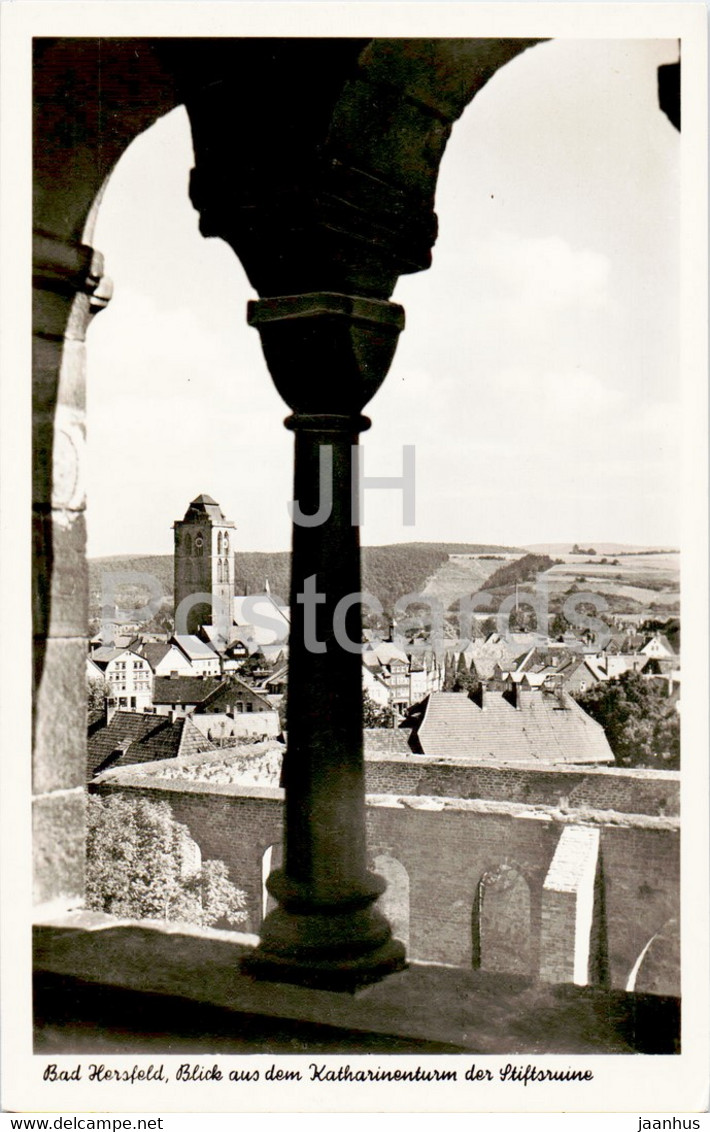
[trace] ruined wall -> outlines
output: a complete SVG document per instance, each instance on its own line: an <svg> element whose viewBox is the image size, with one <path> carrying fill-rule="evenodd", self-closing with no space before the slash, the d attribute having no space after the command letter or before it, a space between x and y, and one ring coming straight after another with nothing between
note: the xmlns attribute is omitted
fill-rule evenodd
<svg viewBox="0 0 710 1132"><path fill-rule="evenodd" d="M572 811L588 807L595 810L663 816L677 816L679 812L680 776L678 772L613 768L517 767L501 764L457 764L435 761L425 756L370 755L366 760L366 790L372 794L406 794L522 802L531 805L553 806Z"/></svg>
<svg viewBox="0 0 710 1132"><path fill-rule="evenodd" d="M390 891L389 902L402 909L408 888L408 951L410 958L464 966L490 967L481 951L492 921L481 910L481 899L492 898L485 884L507 872L516 882L496 888L496 916L502 935L517 940L523 928L530 938L523 962L530 977L538 977L541 967L540 943L543 888L563 830L582 818L508 802L381 796L368 799L367 830L370 859L387 858L402 868L390 868L391 886L400 876L401 891ZM645 944L679 914L679 838L677 826L670 818L585 812L584 821L600 829L600 880L603 893L603 957L592 956L591 974L608 969L611 986L623 989ZM276 789L175 782L150 778L127 770L112 773L95 787L101 794L130 790L150 799L169 801L176 819L186 824L205 859L218 858L228 864L231 879L248 893L249 921L244 930L258 931L261 922L263 893L262 858L268 847L282 840L282 792ZM676 952L655 948L653 989L661 993L680 993ZM562 936L570 928L560 921Z"/></svg>

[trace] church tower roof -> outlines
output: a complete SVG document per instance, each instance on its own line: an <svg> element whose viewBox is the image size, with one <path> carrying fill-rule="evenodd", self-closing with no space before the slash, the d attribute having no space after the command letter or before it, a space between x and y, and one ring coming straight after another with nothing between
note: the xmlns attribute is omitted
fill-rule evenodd
<svg viewBox="0 0 710 1132"><path fill-rule="evenodd" d="M206 518L215 523L231 526L233 525L226 520L219 504L209 495L202 493L195 498L190 504L185 514L183 522L196 521L202 520Z"/></svg>

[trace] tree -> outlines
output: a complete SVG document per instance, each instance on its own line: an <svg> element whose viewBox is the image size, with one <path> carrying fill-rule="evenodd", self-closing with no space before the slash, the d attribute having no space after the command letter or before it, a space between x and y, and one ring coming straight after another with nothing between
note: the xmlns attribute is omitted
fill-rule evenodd
<svg viewBox="0 0 710 1132"><path fill-rule="evenodd" d="M227 866L221 861L202 861L186 826L175 821L169 804L115 795L104 798L92 794L89 798L87 846L87 903L89 907L121 917L186 921L205 927L224 921L233 927L247 920L245 893L229 881Z"/></svg>
<svg viewBox="0 0 710 1132"><path fill-rule="evenodd" d="M111 696L111 689L109 683L104 679L95 678L97 679L87 681L87 705L90 712L104 709L104 701Z"/></svg>
<svg viewBox="0 0 710 1132"><path fill-rule="evenodd" d="M563 636L569 628L569 623L566 617L559 611L551 620L548 631L550 636L554 638L559 638Z"/></svg>
<svg viewBox="0 0 710 1132"><path fill-rule="evenodd" d="M460 653L453 681L452 692L464 692L470 695L478 689L479 683L475 674L467 665L464 653Z"/></svg>
<svg viewBox="0 0 710 1132"><path fill-rule="evenodd" d="M674 705L657 685L651 683L635 672L627 672L618 678L598 684L577 698L579 704L588 714L603 726L617 763L622 766L675 770L680 768L680 719Z"/></svg>
<svg viewBox="0 0 710 1132"><path fill-rule="evenodd" d="M375 702L366 690L363 693L363 728L379 728L392 726L392 709L389 707L382 707Z"/></svg>

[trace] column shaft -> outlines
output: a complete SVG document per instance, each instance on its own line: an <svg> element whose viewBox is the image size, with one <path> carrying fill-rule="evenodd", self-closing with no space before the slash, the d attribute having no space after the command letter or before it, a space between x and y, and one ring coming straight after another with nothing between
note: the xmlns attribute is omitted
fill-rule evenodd
<svg viewBox="0 0 710 1132"><path fill-rule="evenodd" d="M404 947L392 938L389 923L374 906L385 884L367 870L362 715L361 607L355 597L361 591L359 533L351 512L353 451L360 430L370 424L359 411L386 373L402 323L401 310L390 304L336 295L320 294L261 301L250 308L250 320L259 327L272 376L295 412L286 423L295 433L294 493L287 738L285 761L284 867L271 875L266 885L279 904L264 920L259 948L246 965L256 975L347 991L404 965Z"/></svg>

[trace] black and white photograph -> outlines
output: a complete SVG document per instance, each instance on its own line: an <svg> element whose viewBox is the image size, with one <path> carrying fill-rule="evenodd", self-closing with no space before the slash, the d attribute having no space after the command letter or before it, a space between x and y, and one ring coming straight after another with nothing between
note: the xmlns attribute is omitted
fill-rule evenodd
<svg viewBox="0 0 710 1132"><path fill-rule="evenodd" d="M708 1092L707 382L706 355L706 14L704 4L83 4L3 4L3 630L3 1027L3 1110L19 1112L705 1112Z"/></svg>

